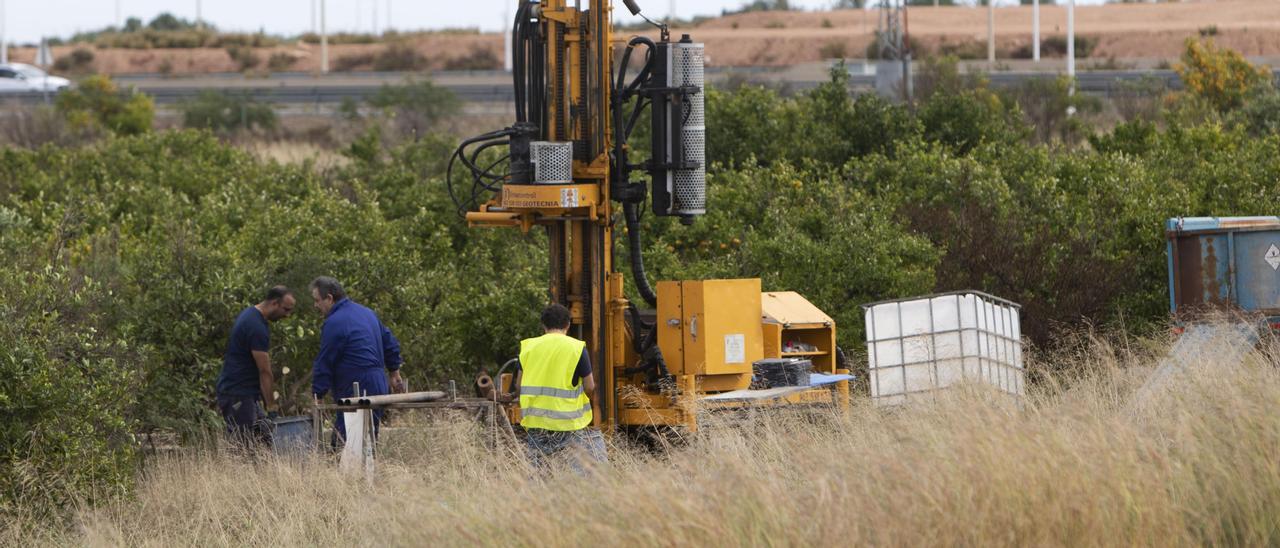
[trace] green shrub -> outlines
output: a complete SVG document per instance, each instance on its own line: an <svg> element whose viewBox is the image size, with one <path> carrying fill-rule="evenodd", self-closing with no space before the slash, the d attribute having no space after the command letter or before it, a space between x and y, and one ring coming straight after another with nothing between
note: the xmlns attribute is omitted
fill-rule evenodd
<svg viewBox="0 0 1280 548"><path fill-rule="evenodd" d="M116 135L137 135L151 130L155 112L154 103L150 97L135 91L121 92L108 77L99 75L86 78L74 88L58 95L55 107L68 121L73 128L83 131L105 129Z"/></svg>
<svg viewBox="0 0 1280 548"><path fill-rule="evenodd" d="M195 99L182 103L179 108L182 114L184 128L207 129L219 132L241 130L272 130L277 126L278 118L271 106L256 102L249 96L206 90Z"/></svg>
<svg viewBox="0 0 1280 548"><path fill-rule="evenodd" d="M74 504L93 503L127 493L136 472L136 446L131 411L136 395L137 372L147 360L148 349L103 329L103 321L112 303L110 288L60 265L37 268L24 261L15 267L11 261L0 269L0 291L5 297L0 303L0 346L5 349L0 358L0 405L4 418L0 425L0 519L21 513L25 519L64 520L56 511Z"/></svg>
<svg viewBox="0 0 1280 548"><path fill-rule="evenodd" d="M1016 117L1018 112L1010 113L998 96L984 89L936 94L922 106L918 113L925 139L945 144L959 154L966 154L981 144L1011 144L1025 139L1028 135Z"/></svg>
<svg viewBox="0 0 1280 548"><path fill-rule="evenodd" d="M709 213L688 228L671 219L652 219L644 233L647 268L653 281L668 280L761 277L765 291L796 290L836 320L841 346L859 345L862 335L862 303L893 297L928 293L934 285L940 251L924 238L909 233L875 199L856 186L844 184L833 170L795 167L784 161L765 167L749 167L732 171L714 171L708 182Z"/></svg>
<svg viewBox="0 0 1280 548"><path fill-rule="evenodd" d="M417 139L426 135L442 121L458 112L462 104L451 91L435 85L427 80L415 81L411 80L402 85L394 86L385 85L367 101L370 105L381 110L391 118L401 134Z"/></svg>

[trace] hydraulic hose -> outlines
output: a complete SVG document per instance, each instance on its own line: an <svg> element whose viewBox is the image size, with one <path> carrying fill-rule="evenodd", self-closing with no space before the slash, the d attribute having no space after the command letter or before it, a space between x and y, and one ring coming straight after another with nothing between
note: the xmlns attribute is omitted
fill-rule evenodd
<svg viewBox="0 0 1280 548"><path fill-rule="evenodd" d="M641 231L639 224L639 216L636 203L625 203L623 207L627 231L629 260L637 289L644 300L652 307L657 307L657 297L648 279L644 266L642 254Z"/></svg>

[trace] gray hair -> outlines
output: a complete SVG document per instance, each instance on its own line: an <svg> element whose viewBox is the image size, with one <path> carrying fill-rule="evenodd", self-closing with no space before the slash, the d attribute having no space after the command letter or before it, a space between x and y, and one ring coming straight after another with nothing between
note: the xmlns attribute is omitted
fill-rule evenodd
<svg viewBox="0 0 1280 548"><path fill-rule="evenodd" d="M321 298L327 295L332 296L335 301L337 301L347 297L341 284L334 278L326 276L319 276L310 283L310 289L317 291Z"/></svg>

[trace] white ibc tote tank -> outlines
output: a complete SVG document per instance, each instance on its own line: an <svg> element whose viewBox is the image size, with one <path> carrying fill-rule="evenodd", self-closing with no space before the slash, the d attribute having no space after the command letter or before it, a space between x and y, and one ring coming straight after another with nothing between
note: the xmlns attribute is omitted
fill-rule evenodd
<svg viewBox="0 0 1280 548"><path fill-rule="evenodd" d="M1022 351L1019 304L975 291L963 291L915 298L881 302L864 305L870 389L873 400L878 404L903 403L912 397L948 387L961 382L974 382L991 385L1010 395L1021 396L1025 394L1025 374Z"/></svg>

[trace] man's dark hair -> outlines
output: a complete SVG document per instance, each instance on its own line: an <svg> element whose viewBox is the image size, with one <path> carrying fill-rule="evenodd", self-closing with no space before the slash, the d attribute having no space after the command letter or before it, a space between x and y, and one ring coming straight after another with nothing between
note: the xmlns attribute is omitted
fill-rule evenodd
<svg viewBox="0 0 1280 548"><path fill-rule="evenodd" d="M545 329L568 329L571 319L569 310L561 304L553 303L544 308L541 314L541 323Z"/></svg>
<svg viewBox="0 0 1280 548"><path fill-rule="evenodd" d="M288 295L292 295L293 293L287 286L281 285L277 285L268 289L265 295L264 301L269 302L276 302Z"/></svg>
<svg viewBox="0 0 1280 548"><path fill-rule="evenodd" d="M335 302L347 297L342 286L336 279L326 276L320 276L311 282L310 288L316 290L322 299L325 295L332 296Z"/></svg>

